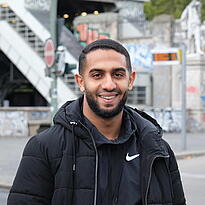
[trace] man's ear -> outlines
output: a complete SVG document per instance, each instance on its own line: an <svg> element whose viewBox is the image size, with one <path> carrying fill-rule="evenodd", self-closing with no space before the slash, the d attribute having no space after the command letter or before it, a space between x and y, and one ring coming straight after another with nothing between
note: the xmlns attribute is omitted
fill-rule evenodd
<svg viewBox="0 0 205 205"><path fill-rule="evenodd" d="M83 76L79 74L75 74L75 80L76 82L79 86L81 92L84 92L85 91L84 82Z"/></svg>
<svg viewBox="0 0 205 205"><path fill-rule="evenodd" d="M128 90L132 90L134 82L136 78L136 72L132 72L129 77L129 81Z"/></svg>

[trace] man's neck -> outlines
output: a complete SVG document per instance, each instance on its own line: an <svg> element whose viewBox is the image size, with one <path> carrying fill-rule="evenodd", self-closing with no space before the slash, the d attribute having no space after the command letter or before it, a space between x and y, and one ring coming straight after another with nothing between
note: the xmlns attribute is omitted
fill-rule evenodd
<svg viewBox="0 0 205 205"><path fill-rule="evenodd" d="M100 132L107 138L110 140L112 140L117 139L120 133L121 126L122 120L122 116L120 112L120 115L118 115L110 119L105 119L101 118L97 119L88 119L92 122L91 123L95 125L95 126L98 130Z"/></svg>
<svg viewBox="0 0 205 205"><path fill-rule="evenodd" d="M107 139L112 140L113 140L119 137L122 121L123 111L121 112L117 115L112 118L106 118L106 119L96 115L94 112L87 112L87 111L83 109L83 113L86 118L97 128L99 132L103 134Z"/></svg>

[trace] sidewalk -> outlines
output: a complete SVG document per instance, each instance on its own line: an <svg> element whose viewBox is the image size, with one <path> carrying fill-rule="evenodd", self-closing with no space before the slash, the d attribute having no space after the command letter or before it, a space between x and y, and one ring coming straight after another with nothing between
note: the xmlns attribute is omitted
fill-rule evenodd
<svg viewBox="0 0 205 205"><path fill-rule="evenodd" d="M196 156L204 155L205 153L205 133L187 133L186 138L186 150L183 150L184 146L184 141L182 137L181 133L164 133L164 134L163 138L167 141L175 153L177 159L180 159L185 157Z"/></svg>
<svg viewBox="0 0 205 205"><path fill-rule="evenodd" d="M12 184L13 180L19 164L23 150L23 149L25 145L29 139L29 137L25 138L5 137L0 137L0 187L9 188ZM181 135L180 133L165 133L164 135L164 139L168 142L174 151L178 159L188 157L196 156L205 154L205 133L188 133L187 136L187 148L184 152L182 149L182 144L183 146Z"/></svg>
<svg viewBox="0 0 205 205"><path fill-rule="evenodd" d="M0 137L0 187L4 187L6 188L11 186L20 161L24 146L29 139L27 136L27 138L7 137Z"/></svg>
<svg viewBox="0 0 205 205"><path fill-rule="evenodd" d="M187 133L187 150L191 151L196 150L205 149L205 133ZM170 145L175 152L178 152L182 150L183 146L183 139L181 133L164 133L163 137Z"/></svg>

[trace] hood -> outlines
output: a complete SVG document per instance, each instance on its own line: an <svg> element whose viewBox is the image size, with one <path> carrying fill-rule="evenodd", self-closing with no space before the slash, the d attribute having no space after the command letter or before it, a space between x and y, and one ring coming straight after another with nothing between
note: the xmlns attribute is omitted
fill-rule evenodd
<svg viewBox="0 0 205 205"><path fill-rule="evenodd" d="M83 119L82 117L82 113L81 108L83 100L83 98L82 96L76 100L71 101L67 101L58 111L54 117L53 122L54 120L54 124L60 124L67 128L71 128L70 124L71 125L75 123L75 124Z"/></svg>
<svg viewBox="0 0 205 205"><path fill-rule="evenodd" d="M95 145L93 142L93 138L90 134L90 132L84 125L84 118L82 112L83 96L82 96L77 99L72 101L69 101L67 102L59 109L54 118L54 125L60 125L67 129L71 132L71 139L72 137L74 141L78 139L76 138L80 138L86 141L85 143L90 147L96 146ZM75 148L75 142L73 142L74 150ZM66 134L65 137L67 136Z"/></svg>
<svg viewBox="0 0 205 205"><path fill-rule="evenodd" d="M83 95L76 100L66 102L63 106L59 109L54 118L54 124L60 124L67 128L70 127L69 124L76 123L83 120L82 111ZM158 132L158 134L162 135L162 129L155 119L150 116L144 112L139 110L138 109L127 106L125 106L125 111L129 113L137 127L139 133L145 132L150 132L154 131Z"/></svg>
<svg viewBox="0 0 205 205"><path fill-rule="evenodd" d="M157 121L147 114L145 112L134 109L130 107L126 107L127 111L130 112L134 122L136 123L139 139L141 152L152 157L155 155L162 156L168 156L167 150L164 143L163 142L162 137L163 131L159 124L158 125Z"/></svg>
<svg viewBox="0 0 205 205"><path fill-rule="evenodd" d="M139 137L139 141L143 150L148 153L157 153L165 155L168 154L162 150L166 150L162 142L162 136L163 132L162 129L155 119L150 116L144 112L130 107L125 105L125 111L129 113L130 119L136 127L136 133ZM77 136L83 139L90 139L86 141L90 147L95 146L94 139L91 139L90 134L90 129L85 129L84 122L84 118L82 115L82 110L83 96L82 96L76 100L66 102L59 110L56 114L54 118L54 124L59 124L72 131L73 137Z"/></svg>
<svg viewBox="0 0 205 205"><path fill-rule="evenodd" d="M136 125L138 128L139 133L146 132L157 132L161 137L163 132L163 131L161 127L157 122L156 120L146 113L135 108L134 108L127 106L125 108L127 112L129 112L133 118L134 122L135 120Z"/></svg>

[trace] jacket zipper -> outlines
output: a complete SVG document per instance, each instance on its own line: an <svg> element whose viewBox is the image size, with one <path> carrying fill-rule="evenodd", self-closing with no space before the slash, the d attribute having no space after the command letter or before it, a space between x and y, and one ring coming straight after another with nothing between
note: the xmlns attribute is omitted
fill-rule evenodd
<svg viewBox="0 0 205 205"><path fill-rule="evenodd" d="M152 159L151 164L149 171L149 175L147 187L145 195L145 205L148 205L147 201L148 199L147 200L148 196L148 192L150 184L151 178L152 167L154 162L156 158L169 158L169 155L165 156L157 155Z"/></svg>
<svg viewBox="0 0 205 205"><path fill-rule="evenodd" d="M97 148L95 142L95 141L92 135L86 126L84 125L80 122L79 122L88 132L90 136L91 137L95 152L96 156L95 163L95 182L94 197L94 201L93 205L96 205L97 203L97 196L98 182L97 184L98 176L98 155Z"/></svg>

